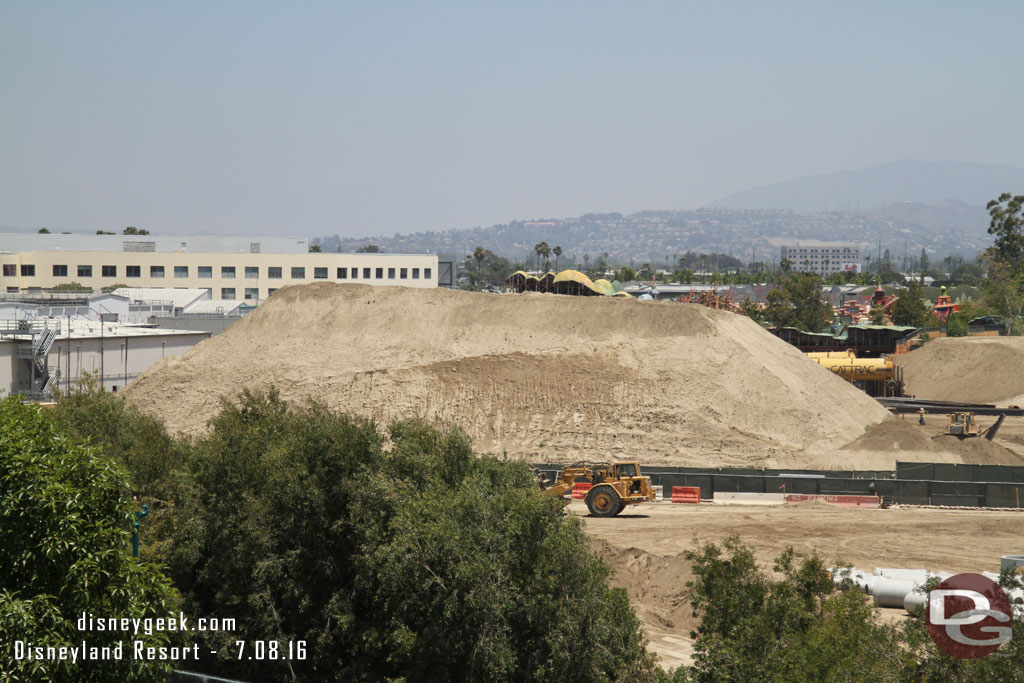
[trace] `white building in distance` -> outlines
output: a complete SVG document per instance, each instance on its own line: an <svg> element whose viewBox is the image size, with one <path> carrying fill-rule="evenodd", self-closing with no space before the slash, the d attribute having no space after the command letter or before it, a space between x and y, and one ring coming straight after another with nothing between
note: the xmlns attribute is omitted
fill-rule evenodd
<svg viewBox="0 0 1024 683"><path fill-rule="evenodd" d="M357 282L362 284L436 287L438 283L438 258L436 254L342 253L310 253L306 238L37 234L0 234L0 288L5 292L37 291L74 283L96 290L117 284L134 288L161 287L205 289L213 300L243 300L255 303L265 299L282 286L320 281Z"/></svg>
<svg viewBox="0 0 1024 683"><path fill-rule="evenodd" d="M841 243L801 241L794 246L781 246L781 259L788 259L792 270L813 273L826 277L832 274L840 272L860 272L860 246Z"/></svg>

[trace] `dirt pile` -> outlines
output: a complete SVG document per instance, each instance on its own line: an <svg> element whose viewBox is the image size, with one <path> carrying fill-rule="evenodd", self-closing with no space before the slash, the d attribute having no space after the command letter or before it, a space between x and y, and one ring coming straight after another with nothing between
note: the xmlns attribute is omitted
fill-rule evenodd
<svg viewBox="0 0 1024 683"><path fill-rule="evenodd" d="M944 434L947 421L946 415L927 415L925 426L919 425L916 416L906 415L902 418L893 416L879 424L871 426L859 437L841 450L856 452L855 459L864 463L862 454L885 454L885 458L874 464L879 469L892 468L892 460L931 462L1020 465L1024 463L1024 456L1007 447L1002 439L991 441L981 438L961 438ZM983 429L996 419L983 416L980 420Z"/></svg>
<svg viewBox="0 0 1024 683"><path fill-rule="evenodd" d="M946 401L1024 405L1024 337L970 337L966 338L941 338L927 343L921 348L894 359L896 363L903 366L907 392L919 398Z"/></svg>
<svg viewBox="0 0 1024 683"><path fill-rule="evenodd" d="M461 424L481 451L550 462L589 458L633 458L652 464L799 466L806 451L838 448L887 416L877 403L742 316L694 305L538 294L504 295L326 283L281 289L257 311L182 356L164 359L135 381L126 392L133 403L164 420L173 431L201 432L223 397L234 397L242 388L265 389L275 385L286 399L319 399L336 408L387 421L412 415Z"/></svg>

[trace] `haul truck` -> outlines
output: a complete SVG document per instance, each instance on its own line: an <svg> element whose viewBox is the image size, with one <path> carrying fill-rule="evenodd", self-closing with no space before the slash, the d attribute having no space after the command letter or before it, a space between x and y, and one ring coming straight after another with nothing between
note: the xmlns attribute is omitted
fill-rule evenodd
<svg viewBox="0 0 1024 683"><path fill-rule="evenodd" d="M591 515L599 517L609 517L618 515L627 506L655 500L656 494L650 483L650 478L641 474L639 464L635 462L597 463L578 462L560 471L552 485L546 489L546 493L560 497L572 491L574 484L587 482L593 484L586 496L585 501Z"/></svg>

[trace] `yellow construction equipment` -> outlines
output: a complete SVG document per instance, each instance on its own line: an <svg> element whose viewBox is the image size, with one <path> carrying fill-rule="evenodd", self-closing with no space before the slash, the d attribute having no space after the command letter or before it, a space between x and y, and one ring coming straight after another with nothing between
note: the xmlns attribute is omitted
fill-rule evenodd
<svg viewBox="0 0 1024 683"><path fill-rule="evenodd" d="M980 431L977 423L974 418L974 414L969 412L956 412L949 414L949 422L945 434L960 437L976 437L980 435Z"/></svg>
<svg viewBox="0 0 1024 683"><path fill-rule="evenodd" d="M997 433L1005 418L1006 414L1000 414L994 423L987 428L982 430L976 421L974 413L968 412L955 412L949 414L949 422L945 434L961 438L982 436L987 440L992 441Z"/></svg>
<svg viewBox="0 0 1024 683"><path fill-rule="evenodd" d="M858 358L852 350L838 352L812 352L805 354L811 359L845 380L850 382L873 397L903 397L903 384L902 367L894 365L891 358Z"/></svg>
<svg viewBox="0 0 1024 683"><path fill-rule="evenodd" d="M592 485L586 495L585 501L591 515L599 517L609 517L617 515L627 506L655 500L656 494L650 483L650 478L641 474L639 463L634 462L598 463L578 462L559 471L554 482L545 492L552 495L561 497L572 491L575 484L588 482Z"/></svg>

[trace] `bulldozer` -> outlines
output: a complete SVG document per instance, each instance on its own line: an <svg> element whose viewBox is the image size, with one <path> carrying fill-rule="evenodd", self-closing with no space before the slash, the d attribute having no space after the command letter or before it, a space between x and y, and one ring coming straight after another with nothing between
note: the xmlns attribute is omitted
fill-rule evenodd
<svg viewBox="0 0 1024 683"><path fill-rule="evenodd" d="M956 436L961 439L971 437L983 437L987 440L993 440L1006 415L1000 415L994 424L984 430L980 428L972 412L955 412L949 414L949 422L943 435Z"/></svg>
<svg viewBox="0 0 1024 683"><path fill-rule="evenodd" d="M618 515L628 506L655 500L656 494L650 483L650 478L641 474L638 462L590 463L581 461L559 471L553 483L545 489L546 494L561 497L572 491L575 483L591 483L592 485L585 498L586 505L591 515L597 517L610 517Z"/></svg>

